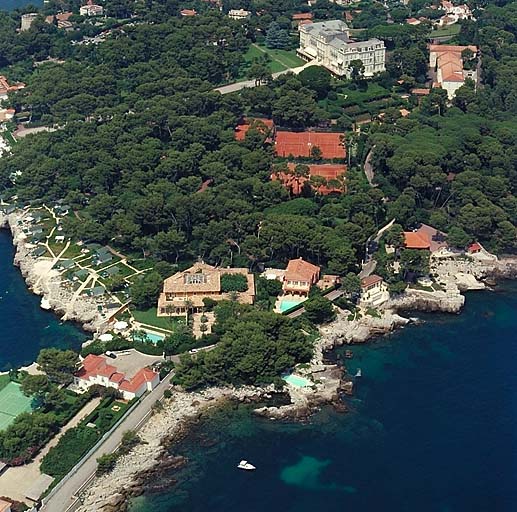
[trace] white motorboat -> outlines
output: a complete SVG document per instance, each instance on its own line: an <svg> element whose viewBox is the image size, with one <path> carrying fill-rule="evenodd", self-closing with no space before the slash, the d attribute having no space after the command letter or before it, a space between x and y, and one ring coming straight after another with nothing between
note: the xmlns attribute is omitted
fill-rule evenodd
<svg viewBox="0 0 517 512"><path fill-rule="evenodd" d="M358 369L357 370L355 377L360 377L362 376L362 372L360 368Z"/></svg>
<svg viewBox="0 0 517 512"><path fill-rule="evenodd" d="M245 460L241 460L237 467L239 469L251 471L256 469L256 467L252 465L252 464Z"/></svg>

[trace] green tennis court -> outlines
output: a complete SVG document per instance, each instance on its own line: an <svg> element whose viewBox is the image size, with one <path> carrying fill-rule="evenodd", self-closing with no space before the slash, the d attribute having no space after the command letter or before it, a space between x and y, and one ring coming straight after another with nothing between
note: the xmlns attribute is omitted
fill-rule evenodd
<svg viewBox="0 0 517 512"><path fill-rule="evenodd" d="M10 425L17 415L23 412L30 411L31 409L32 398L26 397L22 392L19 384L10 381L4 388L0 390L0 430L4 429Z"/></svg>

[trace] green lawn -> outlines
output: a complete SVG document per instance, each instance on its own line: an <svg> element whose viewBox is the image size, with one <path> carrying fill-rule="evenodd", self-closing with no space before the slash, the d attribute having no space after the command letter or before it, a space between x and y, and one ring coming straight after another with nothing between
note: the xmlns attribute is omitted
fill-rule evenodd
<svg viewBox="0 0 517 512"><path fill-rule="evenodd" d="M269 49L262 45L252 44L244 56L244 59L246 63L245 69L242 70L242 77L245 77L247 69L255 59L258 59L266 54L270 57L269 69L271 73L276 73L288 69L298 67L304 64L304 61L297 56L295 50L277 50Z"/></svg>
<svg viewBox="0 0 517 512"><path fill-rule="evenodd" d="M281 64L288 68L294 68L304 65L305 61L296 55L296 50L289 50L269 49L264 46L259 46L261 51L269 54L272 59L277 61Z"/></svg>
<svg viewBox="0 0 517 512"><path fill-rule="evenodd" d="M10 381L10 378L8 374L4 374L6 375L0 375L0 391L8 385Z"/></svg>
<svg viewBox="0 0 517 512"><path fill-rule="evenodd" d="M452 25L435 30L434 29L431 33L430 31L430 37L433 38L438 37L453 36L459 34L461 29L461 25L458 23Z"/></svg>
<svg viewBox="0 0 517 512"><path fill-rule="evenodd" d="M242 74L243 78L246 74L247 69L255 59L257 59L263 56L265 52L260 50L258 46L254 45L251 45L248 50L244 57L246 64L246 70L243 70ZM269 69L271 73L283 71L288 68L276 60L272 59L269 65Z"/></svg>
<svg viewBox="0 0 517 512"><path fill-rule="evenodd" d="M156 308L153 307L145 311L133 310L132 313L134 318L140 323L159 328L168 331L174 330L176 326L184 321L182 317L158 317L156 312Z"/></svg>

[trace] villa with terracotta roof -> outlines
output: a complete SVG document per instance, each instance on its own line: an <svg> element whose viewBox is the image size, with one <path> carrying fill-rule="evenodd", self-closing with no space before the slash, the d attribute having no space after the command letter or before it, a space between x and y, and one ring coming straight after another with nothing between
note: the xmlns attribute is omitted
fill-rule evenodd
<svg viewBox="0 0 517 512"><path fill-rule="evenodd" d="M471 70L464 69L464 64L462 56L462 52L467 49L471 50L475 56L479 52L476 46L438 45L432 44L429 45L430 55L429 67L436 72L436 83L441 87L447 91L448 98L452 99L459 88L464 85L467 77L477 83L477 73L475 69Z"/></svg>
<svg viewBox="0 0 517 512"><path fill-rule="evenodd" d="M230 300L237 293L236 300L243 304L253 304L255 297L255 287L254 276L245 268L219 268L200 262L184 271L178 272L164 281L163 290L158 299L157 316L183 316L190 312L202 312L204 305L203 299L208 298L215 300ZM238 274L246 277L248 288L244 292L224 292L221 283L221 278L226 274L234 275Z"/></svg>
<svg viewBox="0 0 517 512"><path fill-rule="evenodd" d="M11 509L12 503L3 499L0 499L0 512L11 512L12 508Z"/></svg>
<svg viewBox="0 0 517 512"><path fill-rule="evenodd" d="M294 27L295 26L297 26L309 23L312 23L313 18L313 14L309 12L307 13L296 13L292 15L292 19Z"/></svg>
<svg viewBox="0 0 517 512"><path fill-rule="evenodd" d="M87 1L86 5L81 6L80 9L80 15L83 16L99 16L103 15L105 9L101 6L93 3L93 0L87 0Z"/></svg>
<svg viewBox="0 0 517 512"><path fill-rule="evenodd" d="M446 240L447 235L433 227L422 223L421 226L416 230L409 232L404 232L404 244L406 248L411 249L429 250L432 254L448 247Z"/></svg>
<svg viewBox="0 0 517 512"><path fill-rule="evenodd" d="M275 139L275 152L278 157L293 157L295 158L304 157L308 158L312 156L311 152L316 146L321 152L322 159L344 159L346 156L346 151L344 143L344 133L334 132L315 132L311 131L303 132L299 132L277 131Z"/></svg>
<svg viewBox="0 0 517 512"><path fill-rule="evenodd" d="M26 87L24 83L18 83L13 85L9 84L6 77L0 74L0 100L4 100L8 98L8 93L17 91Z"/></svg>
<svg viewBox="0 0 517 512"><path fill-rule="evenodd" d="M270 176L273 181L278 180L294 196L301 195L307 183L314 191L321 195L328 195L332 193L342 193L346 192L346 186L344 182L344 178L347 168L345 164L316 164L308 165L309 169L309 176L296 176L294 172L296 167L295 163L290 162L287 165L289 172L275 172ZM309 185L310 177L318 176L327 181L318 186Z"/></svg>
<svg viewBox="0 0 517 512"><path fill-rule="evenodd" d="M270 143L275 133L275 125L273 120L262 118L250 118L248 119L244 119L242 123L238 125L235 129L234 136L235 140L240 141L244 140L249 129L256 129L261 133L268 136Z"/></svg>
<svg viewBox="0 0 517 512"><path fill-rule="evenodd" d="M286 294L303 296L308 297L311 287L319 281L320 275L320 267L312 264L300 258L289 261L284 277L283 282L282 289L285 295Z"/></svg>
<svg viewBox="0 0 517 512"><path fill-rule="evenodd" d="M125 400L129 400L140 397L147 391L151 391L158 385L160 380L158 372L148 368L139 369L135 374L129 377L125 374L117 370L116 366L110 364L105 356L101 356L90 354L82 361L82 367L74 374L74 385L81 391L85 391L90 387L94 385L100 385L106 387L110 387L120 391Z"/></svg>
<svg viewBox="0 0 517 512"><path fill-rule="evenodd" d="M376 307L387 301L389 297L388 285L384 282L383 278L374 274L369 276L368 276L361 279L361 286L360 305L366 307Z"/></svg>

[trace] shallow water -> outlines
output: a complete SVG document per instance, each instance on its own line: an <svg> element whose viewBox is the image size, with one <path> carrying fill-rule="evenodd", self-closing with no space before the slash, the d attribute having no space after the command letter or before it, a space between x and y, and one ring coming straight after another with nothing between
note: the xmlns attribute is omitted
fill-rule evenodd
<svg viewBox="0 0 517 512"><path fill-rule="evenodd" d="M225 512L229 510L245 510L249 512L343 512L348 510L432 512L517 511L517 286L511 284L494 293L484 292L468 294L466 310L460 315L418 315L426 321L423 325L411 326L367 346L353 347L355 358L346 362L354 374L359 366L363 375L357 387L356 396L348 402L352 412L342 415L325 409L307 425L273 422L253 417L246 406L222 410L196 429L189 439L173 449L173 453L186 455L191 461L184 470L169 474L165 471L161 481L149 483L147 494L133 501L131 512ZM247 459L258 468L254 473L239 471L236 467L240 459ZM151 492L152 486L163 486L159 492Z"/></svg>
<svg viewBox="0 0 517 512"><path fill-rule="evenodd" d="M11 238L8 231L0 229L0 371L34 362L41 348L47 347L72 348L78 349L86 338L86 334L73 324L69 322L61 323L58 317L52 313L42 310L39 305L41 298L29 292L19 271L13 264L14 251Z"/></svg>

